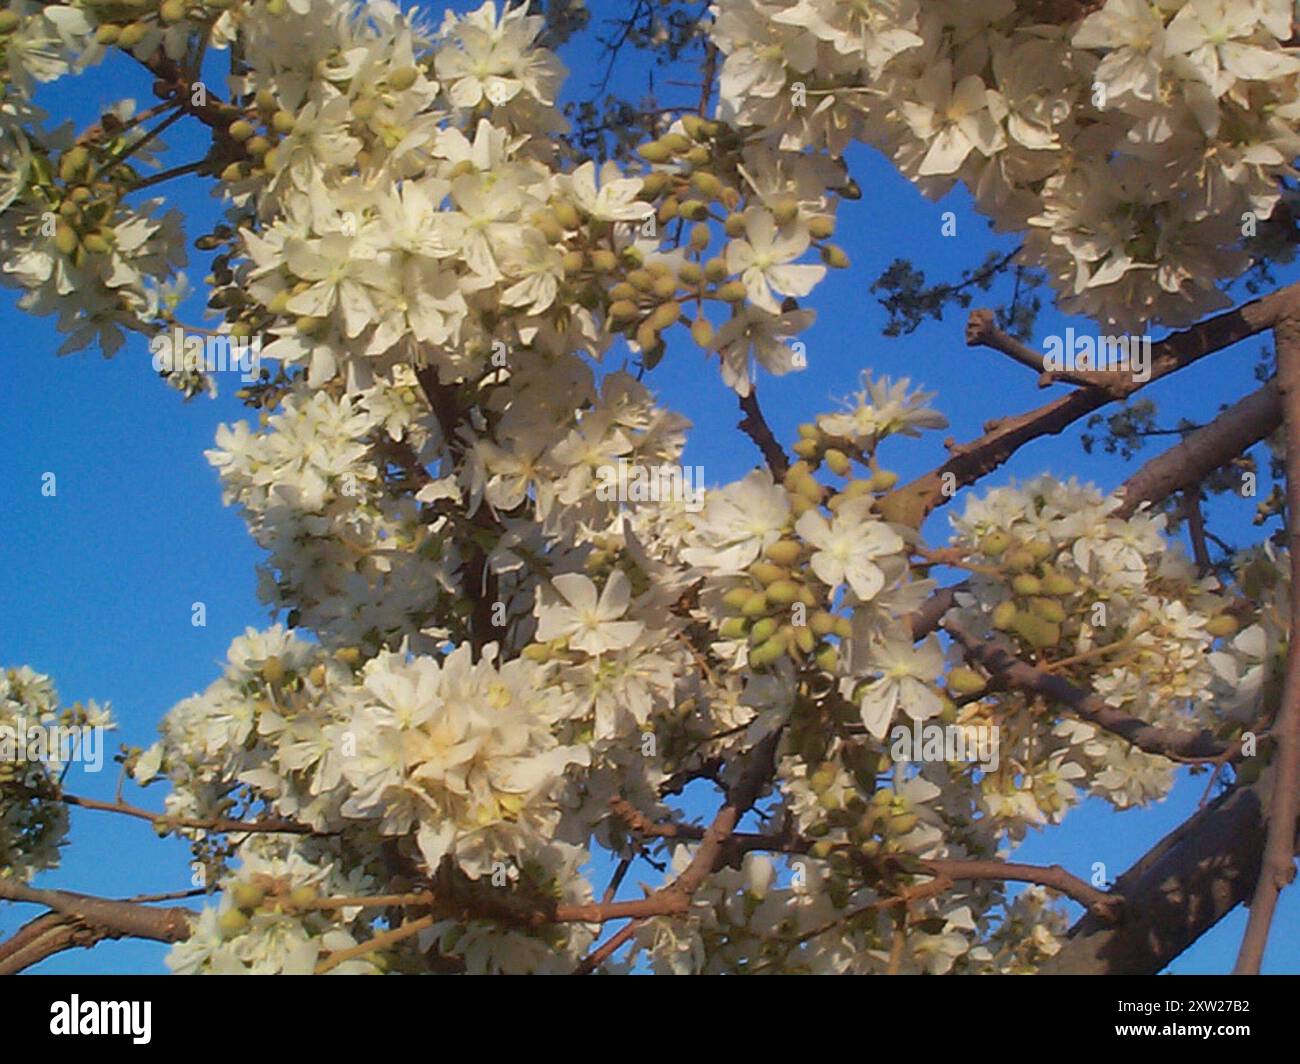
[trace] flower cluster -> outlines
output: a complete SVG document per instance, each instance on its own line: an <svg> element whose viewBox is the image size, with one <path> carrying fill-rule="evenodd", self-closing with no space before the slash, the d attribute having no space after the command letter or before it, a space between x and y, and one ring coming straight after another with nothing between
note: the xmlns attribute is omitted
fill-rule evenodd
<svg viewBox="0 0 1300 1064"><path fill-rule="evenodd" d="M61 706L51 679L25 666L0 670L0 874L25 880L42 870L56 867L68 827L67 807L56 799L68 759L77 756L78 729L113 727L108 709L93 702Z"/></svg>
<svg viewBox="0 0 1300 1064"><path fill-rule="evenodd" d="M785 151L816 147L838 157L849 142L860 139L881 149L929 195L939 196L961 181L1000 230L1024 234L1024 261L1042 267L1061 297L1061 306L1120 331L1142 331L1154 323L1180 327L1229 304L1218 283L1243 271L1251 260L1243 245L1287 196L1282 183L1300 149L1300 54L1293 42L1292 5L1283 0L1225 3L1220 0L1108 0L1102 5L1074 5L1073 21L1049 22L1042 5L986 0L970 3L923 3L918 0L855 4L826 0L718 0L711 38L725 54L719 117L757 130Z"/></svg>
<svg viewBox="0 0 1300 1064"><path fill-rule="evenodd" d="M1080 484L1042 477L1018 486L998 488L971 502L954 522L955 543L966 549L975 569L955 616L972 634L994 636L1021 657L1100 695L1107 704L1145 722L1187 730L1223 728L1222 707L1212 688L1215 642L1238 631L1234 601L1212 576L1198 577L1190 563L1163 535L1164 517L1141 512L1122 518L1115 515L1121 500ZM1044 735L1041 699L1003 692L963 708L967 720L1001 726L1004 770L985 777L982 789L994 815L1015 824L1057 820L1084 789L1122 808L1165 796L1173 782L1172 762L1141 751L1090 723L1066 716ZM1221 669L1231 668L1223 650L1217 655Z"/></svg>
<svg viewBox="0 0 1300 1064"><path fill-rule="evenodd" d="M657 831L674 842L665 885L689 866L700 834L667 799L700 778L735 789L751 756L770 749L773 773L757 801L773 852L706 875L685 916L646 920L635 939L660 971L1026 971L1057 950L1061 919L1040 894L932 876L925 861L995 858L1093 793L1123 809L1167 794L1174 764L1023 688L995 683L935 626L914 627L944 564L965 570L949 621L1143 722L1235 739L1273 711L1286 632L1285 562L1269 548L1243 556L1226 587L1171 550L1162 518L1076 483L1041 478L973 498L938 551L904 520L882 450L947 422L910 383L863 373L858 390L798 428L795 458L707 489L703 505L609 494L611 470L678 465L689 426L643 383L681 327L744 398L759 367L778 376L804 366L809 294L848 258L833 242L839 200L855 194L838 156L854 138L877 144L930 193L962 181L1080 308L1110 323L1183 322L1218 304L1217 282L1240 268L1236 215L1272 213L1293 144L1297 60L1274 0L1235 5L1110 1L1066 27L1040 24L1036 4L719 0L711 35L726 55L718 118L685 114L640 148L641 168L573 162L557 148L560 61L539 43L543 19L492 3L431 28L383 0L358 8L342 0L168 1L38 8L24 0L1 19L0 198L4 274L30 310L58 314L72 346L175 325L184 290L175 221L133 201L155 140L126 106L81 133L42 130L31 86L119 51L161 69L207 48L236 47L235 73L210 100L186 105L214 134L204 165L218 179L227 215L195 244L211 253L217 334L263 342L270 370L241 394L258 419L222 427L208 457L265 552L260 594L287 624L235 639L222 677L170 711L157 744L127 758L136 782L169 784L159 831L187 837L219 895L169 961L177 972L569 971L587 954L596 926L554 911L591 903L590 859L644 857ZM65 825L61 805L5 799L0 818L0 872L27 876L52 863ZM2 678L0 725L56 716L48 680L19 670ZM985 761L895 748L896 731L999 736L998 756ZM0 767L0 789L49 785L48 766ZM620 342L640 366L599 365Z"/></svg>

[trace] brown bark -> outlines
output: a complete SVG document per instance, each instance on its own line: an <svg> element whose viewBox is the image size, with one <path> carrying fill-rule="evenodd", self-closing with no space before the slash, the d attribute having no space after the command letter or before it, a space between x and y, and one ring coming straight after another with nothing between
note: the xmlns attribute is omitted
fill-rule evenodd
<svg viewBox="0 0 1300 1064"><path fill-rule="evenodd" d="M1191 433L1178 444L1144 464L1121 488L1124 501L1117 513L1121 517L1131 514L1144 502L1159 502L1175 492L1195 487L1207 476L1273 433L1282 424L1282 402L1276 382L1271 381L1221 413L1214 421Z"/></svg>
<svg viewBox="0 0 1300 1064"><path fill-rule="evenodd" d="M1216 351L1269 328L1290 317L1300 318L1300 284L1295 284L1172 335L1154 345L1150 380L1146 382L1128 381L1118 388L1084 387L1025 414L988 423L984 436L967 444L951 446L949 458L933 470L899 488L881 500L881 510L892 519L918 528L928 513L949 501L960 487L974 483L1003 464L1026 443L1043 436L1056 434L1117 397L1127 397L1151 382L1171 374Z"/></svg>
<svg viewBox="0 0 1300 1064"><path fill-rule="evenodd" d="M1300 649L1294 636L1300 629L1300 506L1300 315L1279 323L1275 329L1278 366L1277 382L1282 402L1287 447L1286 462L1287 533L1291 580L1289 640L1281 707L1272 730L1277 742L1274 758L1276 784L1269 807L1267 831L1261 872L1251 902L1249 920L1235 968L1235 974L1259 974L1272 919L1280 892L1295 879L1294 857L1297 813L1300 808Z"/></svg>

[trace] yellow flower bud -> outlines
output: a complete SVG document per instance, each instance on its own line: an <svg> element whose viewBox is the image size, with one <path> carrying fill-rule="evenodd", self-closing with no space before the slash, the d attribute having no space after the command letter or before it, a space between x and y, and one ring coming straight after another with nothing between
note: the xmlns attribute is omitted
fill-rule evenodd
<svg viewBox="0 0 1300 1064"><path fill-rule="evenodd" d="M818 610L809 617L809 627L817 637L823 637L832 633L835 627L835 616L824 610Z"/></svg>
<svg viewBox="0 0 1300 1064"><path fill-rule="evenodd" d="M821 256L824 263L832 269L844 269L850 267L850 261L846 253L836 245L828 244L823 246Z"/></svg>
<svg viewBox="0 0 1300 1064"><path fill-rule="evenodd" d="M258 885L243 881L237 881L231 888L229 892L232 900L239 909L249 911L259 908L265 899L266 893L265 889Z"/></svg>
<svg viewBox="0 0 1300 1064"><path fill-rule="evenodd" d="M1000 603L993 611L991 620L993 627L999 630L1010 630L1016 615L1016 606L1013 600L1008 599Z"/></svg>
<svg viewBox="0 0 1300 1064"><path fill-rule="evenodd" d="M973 669L964 666L960 666L951 670L947 679L947 686L949 690L960 695L966 695L978 693L986 688L986 681L982 675Z"/></svg>
<svg viewBox="0 0 1300 1064"><path fill-rule="evenodd" d="M843 452L837 449L831 448L825 452L824 459L828 467L838 476L845 476L851 471L851 463L849 457Z"/></svg>
<svg viewBox="0 0 1300 1064"><path fill-rule="evenodd" d="M650 291L656 296L662 299L668 299L676 293L678 286L676 278L670 273L655 277Z"/></svg>
<svg viewBox="0 0 1300 1064"><path fill-rule="evenodd" d="M749 568L748 572L764 586L768 586L789 578L790 574L788 570L781 566L766 561L756 561Z"/></svg>
<svg viewBox="0 0 1300 1064"><path fill-rule="evenodd" d="M772 213L778 225L786 225L792 222L799 216L799 203L792 198L784 198L772 206Z"/></svg>
<svg viewBox="0 0 1300 1064"><path fill-rule="evenodd" d="M986 556L996 557L1005 552L1010 545L1012 539L1005 531L994 529L984 535L980 542L980 549Z"/></svg>
<svg viewBox="0 0 1300 1064"><path fill-rule="evenodd" d="M558 220L566 229L573 230L578 228L581 224L581 217L575 206L570 202L562 200L553 204L553 209Z"/></svg>
<svg viewBox="0 0 1300 1064"><path fill-rule="evenodd" d="M1029 596L1038 594L1041 590L1041 582L1039 578L1028 573L1021 573L1013 578L1012 587L1017 594Z"/></svg>
<svg viewBox="0 0 1300 1064"><path fill-rule="evenodd" d="M658 331L650 321L644 321L637 328L635 335L636 344L644 351L648 351L656 346L659 341Z"/></svg>
<svg viewBox="0 0 1300 1064"><path fill-rule="evenodd" d="M1239 623L1233 615L1226 613L1222 613L1210 619L1205 626L1207 633L1217 638L1229 638L1239 630Z"/></svg>
<svg viewBox="0 0 1300 1064"><path fill-rule="evenodd" d="M734 610L740 610L748 600L753 591L751 587L742 586L729 589L722 597L723 604Z"/></svg>
<svg viewBox="0 0 1300 1064"><path fill-rule="evenodd" d="M725 639L737 639L745 637L749 621L743 617L732 617L724 620L719 627L719 635Z"/></svg>
<svg viewBox="0 0 1300 1064"><path fill-rule="evenodd" d="M704 170L699 170L692 175L691 183L700 193L708 199L715 199L721 194L723 186L719 178L711 172Z"/></svg>
<svg viewBox="0 0 1300 1064"><path fill-rule="evenodd" d="M793 604L799 597L799 585L790 580L781 579L774 582L767 588L766 593L769 601L781 606Z"/></svg>
<svg viewBox="0 0 1300 1064"><path fill-rule="evenodd" d="M769 545L764 552L766 557L772 562L779 566L789 567L795 563L801 555L802 549L801 544L793 540L783 539Z"/></svg>
<svg viewBox="0 0 1300 1064"><path fill-rule="evenodd" d="M669 301L656 308L648 320L651 326L657 330L661 331L673 325L681 318L681 305L674 301Z"/></svg>
<svg viewBox="0 0 1300 1064"><path fill-rule="evenodd" d="M133 48L142 41L148 32L149 28L147 24L142 22L133 22L123 28L118 38L118 45L125 49Z"/></svg>
<svg viewBox="0 0 1300 1064"><path fill-rule="evenodd" d="M1047 621L1054 623L1059 623L1065 621L1066 613L1063 607L1057 600L1050 598L1036 597L1031 600L1030 607L1033 613Z"/></svg>
<svg viewBox="0 0 1300 1064"><path fill-rule="evenodd" d="M56 223L54 237L54 244L58 251L65 255L70 255L78 247L77 233L65 222L61 220Z"/></svg>
<svg viewBox="0 0 1300 1064"><path fill-rule="evenodd" d="M668 185L670 178L666 172L656 171L645 175L642 179L642 198L656 198Z"/></svg>
<svg viewBox="0 0 1300 1064"><path fill-rule="evenodd" d="M1020 572L1031 568L1035 565L1036 561L1033 555L1023 548L1018 548L1005 555L1004 563L1011 572Z"/></svg>
<svg viewBox="0 0 1300 1064"><path fill-rule="evenodd" d="M811 237L818 240L829 238L835 232L835 221L833 217L828 215L818 215L809 219L808 226Z"/></svg>
<svg viewBox="0 0 1300 1064"><path fill-rule="evenodd" d="M640 312L636 304L628 300L618 300L611 304L608 311L608 315L611 320L618 323L629 321L638 317Z"/></svg>
<svg viewBox="0 0 1300 1064"><path fill-rule="evenodd" d="M278 685L283 681L285 674L285 668L280 658L273 655L264 661L260 670L261 677L268 683Z"/></svg>
<svg viewBox="0 0 1300 1064"><path fill-rule="evenodd" d="M1056 596L1061 596L1071 594L1076 590L1076 586L1070 578L1060 573L1052 572L1044 575L1042 585L1044 593Z"/></svg>

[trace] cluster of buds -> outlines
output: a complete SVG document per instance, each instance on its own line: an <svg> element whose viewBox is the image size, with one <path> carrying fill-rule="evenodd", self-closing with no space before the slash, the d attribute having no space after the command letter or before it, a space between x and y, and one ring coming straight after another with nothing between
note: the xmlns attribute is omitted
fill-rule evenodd
<svg viewBox="0 0 1300 1064"><path fill-rule="evenodd" d="M620 330L636 342L644 354L648 365L654 365L662 355L663 345L661 334L682 319L682 306L678 295L690 295L682 291L687 285L699 282L699 268L692 263L683 263L678 276L661 260L642 265L639 253L630 248L623 256L631 267L608 291L607 319L613 328Z"/></svg>
<svg viewBox="0 0 1300 1064"><path fill-rule="evenodd" d="M592 541L593 548L585 560L584 567L587 574L597 583L603 585L616 569L620 571L628 578L633 598L638 597L651 588L650 576L639 567L616 536L595 536Z"/></svg>
<svg viewBox="0 0 1300 1064"><path fill-rule="evenodd" d="M873 453L865 450L850 439L830 435L816 424L809 422L798 426L799 437L792 449L812 472L824 464L834 475L849 479L844 493L850 498L864 494L879 494L889 491L897 484L899 477L895 472L880 467ZM866 478L854 478L853 473L854 461L869 468L871 475ZM836 502L829 507L833 510L840 504Z"/></svg>
<svg viewBox="0 0 1300 1064"><path fill-rule="evenodd" d="M688 259L679 266L675 279L668 269L635 271L611 291L610 320L626 329L644 351L655 349L661 331L681 318L680 302L692 302L700 309L707 299L735 308L749 296L745 283L729 269L725 256L708 254L715 235L710 223L721 223L728 238L744 236L746 225L744 206L747 186L740 165L742 142L736 131L725 124L688 114L681 119L681 128L640 146L637 152L656 168L643 177L642 198L655 206L655 221L662 226L676 220L686 226ZM787 226L801 217L801 204L791 196L769 206L778 225ZM709 348L714 338L713 324L699 311L691 322L691 336L700 347ZM822 241L834 232L834 218L828 214L814 214L805 220L812 238ZM824 262L839 267L849 265L843 251L828 245L820 248Z"/></svg>
<svg viewBox="0 0 1300 1064"><path fill-rule="evenodd" d="M112 250L115 236L111 223L117 211L120 192L117 184L101 171L94 144L77 143L51 163L51 173L37 176L56 215L51 236L57 252L70 258L75 266L81 267L89 256L108 254ZM55 183L54 172L61 184Z"/></svg>
<svg viewBox="0 0 1300 1064"><path fill-rule="evenodd" d="M812 856L828 861L833 872L842 877L861 870L864 861L874 861L884 856L908 852L907 836L921 824L921 817L910 798L889 788L845 791L837 785L841 772L835 761L827 761L818 766L808 777L809 786L818 797L818 803L825 811L824 818L809 826L805 832L813 841L809 849Z"/></svg>
<svg viewBox="0 0 1300 1064"><path fill-rule="evenodd" d="M286 667L280 657L274 655L269 657L262 663L259 673L262 680L275 690L293 691L301 690L307 681L318 690L325 685L327 678L327 669L323 662L316 663L303 675ZM335 656L342 660L341 651Z"/></svg>
<svg viewBox="0 0 1300 1064"><path fill-rule="evenodd" d="M1013 633L1036 652L1058 646L1062 638L1062 626L1069 616L1065 603L1079 591L1073 579L1057 570L1053 562L1059 552L1059 546L1045 539L1015 540L1009 533L996 529L985 534L979 545L980 551L1007 575L1013 597L1003 601L993 610L992 623L996 629Z"/></svg>
<svg viewBox="0 0 1300 1064"><path fill-rule="evenodd" d="M276 170L278 163L276 148L282 138L293 132L296 121L295 115L280 106L274 92L264 87L255 94L254 107L240 113L227 125L222 143L224 155L230 160L220 173L221 180L230 183L237 182L252 176L263 176Z"/></svg>
<svg viewBox="0 0 1300 1064"><path fill-rule="evenodd" d="M218 925L223 935L228 938L236 937L247 930L254 915L260 912L274 915L282 913L290 914L316 910L321 897L319 889L311 884L293 885L287 876L273 877L259 873L246 880L237 880L227 891L234 905L219 915ZM332 918L337 910L325 914Z"/></svg>
<svg viewBox="0 0 1300 1064"><path fill-rule="evenodd" d="M808 551L805 545L794 539L782 538L767 547L764 559L755 562L748 569L749 581L726 592L722 601L732 614L722 622L718 634L729 639L747 638L750 644L749 663L753 668L767 668L789 655L799 662L810 657L824 670L833 671L839 658L836 646L824 640L831 635L847 638L851 633L848 619L834 616L824 609L825 589L817 585L806 564Z"/></svg>
<svg viewBox="0 0 1300 1064"><path fill-rule="evenodd" d="M149 0L85 0L97 19L96 41L102 45L131 49L143 42L150 32L186 21L210 21L235 4L237 0L165 0L160 3Z"/></svg>

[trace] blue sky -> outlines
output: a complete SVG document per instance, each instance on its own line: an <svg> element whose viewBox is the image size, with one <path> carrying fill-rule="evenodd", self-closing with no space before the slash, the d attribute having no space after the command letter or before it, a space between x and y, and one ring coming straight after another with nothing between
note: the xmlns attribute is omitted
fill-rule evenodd
<svg viewBox="0 0 1300 1064"><path fill-rule="evenodd" d="M219 399L185 403L151 371L145 341L135 337L113 361L90 352L56 359L60 338L51 322L18 313L13 292L0 289L0 335L8 339L6 402L0 405L0 426L7 456L0 463L0 496L6 503L0 542L0 667L26 664L53 677L64 703L91 698L112 703L121 730L113 742L148 745L164 712L217 677L230 639L247 627L272 623L255 594L257 551L236 512L222 507L217 476L203 457L219 423L252 416L234 398L228 376ZM837 240L852 258L853 269L831 273L809 301L819 318L806 336L808 369L780 379L760 378L759 395L777 436L788 444L798 424L856 387L862 367L926 385L952 424L948 432L886 446L881 458L906 479L943 460L942 437L974 438L987 418L1030 409L1047 400L1031 373L994 352L964 347L962 312L894 341L880 335L887 317L867 287L895 257L908 257L935 281L980 263L988 250L1015 246L993 235L960 192L932 205L875 153L859 147L848 156L864 198L842 206ZM147 824L108 814L73 810L73 835L62 868L37 882L111 897L189 888L188 850L176 841L159 842ZM1021 861L1062 864L1085 878L1098 860L1115 876L1196 809L1206 779L1184 773L1171 798L1153 807L1118 815L1094 801L1073 812L1064 828L1032 836L1016 855ZM664 402L696 423L684 461L703 466L709 484L742 476L758 459L752 443L736 430L736 403L711 364L682 337L649 380ZM1256 337L1148 389L1169 425L1181 414L1200 422L1254 387L1253 366L1266 339ZM1114 457L1083 454L1077 428L1027 447L986 484L1048 471L1114 487L1134 468ZM84 124L124 93L148 105L150 84L117 64L54 87L40 97L47 110ZM161 972L164 946L120 941L52 957L37 970L72 973ZM1246 916L1240 908L1173 965L1175 973L1230 971ZM1290 889L1279 907L1264 970L1300 974L1300 890ZM191 218L191 240L218 211L205 185L182 181L161 186ZM1211 526L1231 542L1251 542L1250 503L1212 507ZM111 799L117 782L112 765L96 777L74 766L67 784L72 792ZM581 92L596 60L589 42L574 42L564 54L576 74L568 91ZM177 128L167 133L172 163L198 157L200 139ZM30 906L0 908L0 936L36 914ZM1060 332L1070 321L1050 311L1041 316L1037 336ZM161 794L127 787L126 799L157 809ZM941 510L925 528L932 542L947 536L947 516ZM618 77L631 88L644 74L631 59L619 66ZM957 236L942 237L940 215L948 209L958 213ZM206 603L207 627L191 626L191 605ZM58 496L41 495L41 477L56 473ZM206 268L191 262L190 277L199 283Z"/></svg>

